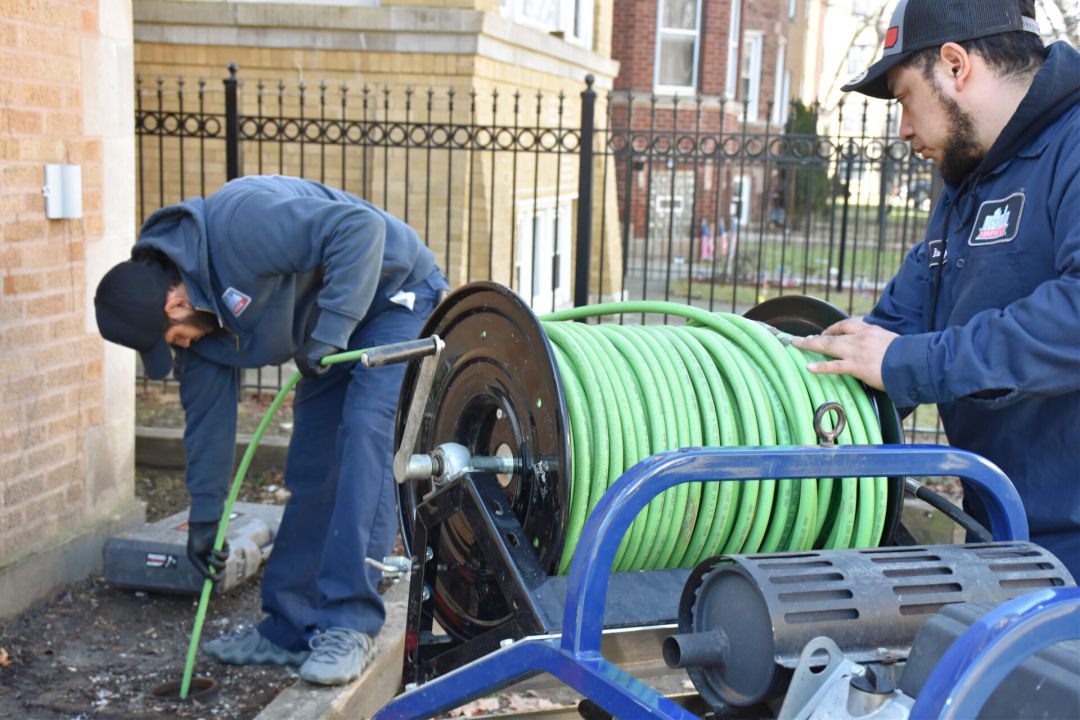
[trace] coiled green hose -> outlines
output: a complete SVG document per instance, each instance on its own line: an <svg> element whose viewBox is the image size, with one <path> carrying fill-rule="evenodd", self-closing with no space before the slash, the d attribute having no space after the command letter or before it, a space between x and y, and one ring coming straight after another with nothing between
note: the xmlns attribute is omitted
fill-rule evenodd
<svg viewBox="0 0 1080 720"><path fill-rule="evenodd" d="M587 518L609 486L631 466L655 453L684 446L815 445L814 411L825 402L836 401L844 407L848 423L836 441L841 444L881 443L880 423L866 393L851 376L812 375L804 366L820 356L796 349L769 327L734 314L714 313L675 303L636 301L577 308L547 315L541 320L553 346L564 389L571 429L571 464L570 509L559 573L567 572ZM715 554L875 546L881 541L887 506L887 481L881 477L682 484L656 497L632 524L617 553L615 571L692 567ZM587 325L568 321L608 314L660 313L688 319L684 326ZM832 429L832 417L825 419L826 429Z"/></svg>

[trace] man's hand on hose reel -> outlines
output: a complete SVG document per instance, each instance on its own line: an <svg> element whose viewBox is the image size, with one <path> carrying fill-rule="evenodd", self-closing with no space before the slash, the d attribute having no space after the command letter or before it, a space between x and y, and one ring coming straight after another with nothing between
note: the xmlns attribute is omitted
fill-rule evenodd
<svg viewBox="0 0 1080 720"><path fill-rule="evenodd" d="M213 550L219 521L189 521L188 528L187 556L197 571L205 578L217 584L224 577L223 573L229 553L227 541L220 550ZM212 567L216 572L209 572Z"/></svg>

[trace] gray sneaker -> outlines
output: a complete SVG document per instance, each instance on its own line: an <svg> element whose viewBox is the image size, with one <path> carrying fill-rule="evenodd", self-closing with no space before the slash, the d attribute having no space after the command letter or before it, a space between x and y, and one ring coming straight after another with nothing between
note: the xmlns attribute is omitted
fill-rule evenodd
<svg viewBox="0 0 1080 720"><path fill-rule="evenodd" d="M224 663L239 665L268 664L295 666L303 664L310 654L308 651L287 651L261 635L255 627L242 627L234 632L203 644L202 648L204 653Z"/></svg>
<svg viewBox="0 0 1080 720"><path fill-rule="evenodd" d="M342 685L359 677L374 655L374 640L369 636L357 631L345 628L330 628L312 638L309 642L312 651L310 656L299 669L300 677L309 682L324 685Z"/></svg>

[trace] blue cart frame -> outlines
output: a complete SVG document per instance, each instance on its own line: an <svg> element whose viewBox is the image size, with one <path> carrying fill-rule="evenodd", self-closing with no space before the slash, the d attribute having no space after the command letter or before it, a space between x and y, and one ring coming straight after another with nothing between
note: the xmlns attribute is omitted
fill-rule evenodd
<svg viewBox="0 0 1080 720"><path fill-rule="evenodd" d="M680 483L833 477L923 476L958 476L968 481L988 508L993 538L1000 541L1028 540L1028 526L1021 501L1012 483L997 466L971 452L940 446L886 445L874 446L747 448L689 448L656 454L629 469L606 491L586 524L570 570L561 634L525 638L401 695L376 714L376 720L428 718L543 672L553 675L616 717L697 720L696 716L605 659L600 651L608 581L620 541L637 515L655 496ZM936 698L920 699L920 707L937 707ZM1060 623L1051 627L1060 632Z"/></svg>

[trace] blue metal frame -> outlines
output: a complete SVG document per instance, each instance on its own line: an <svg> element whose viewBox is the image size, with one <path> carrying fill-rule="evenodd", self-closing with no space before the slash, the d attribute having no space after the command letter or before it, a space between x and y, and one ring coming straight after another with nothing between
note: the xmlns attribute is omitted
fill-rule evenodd
<svg viewBox="0 0 1080 720"><path fill-rule="evenodd" d="M428 718L542 672L550 673L617 717L644 717L692 720L696 717L606 660L600 653L608 579L620 541L637 515L655 496L680 483L830 477L925 476L950 475L968 479L987 505L994 540L1028 540L1028 527L1021 500L1010 480L995 465L975 454L949 447L912 445L742 448L689 448L661 453L642 461L623 474L603 496L585 526L571 566L561 636L531 637L502 649L399 696L375 716L377 720Z"/></svg>
<svg viewBox="0 0 1080 720"><path fill-rule="evenodd" d="M1011 671L1036 652L1056 643L1080 638L1080 587L1069 587L1040 590L1011 600L988 613L966 631L943 655L924 684L909 717L913 720L936 718L952 720L977 717L985 703Z"/></svg>

